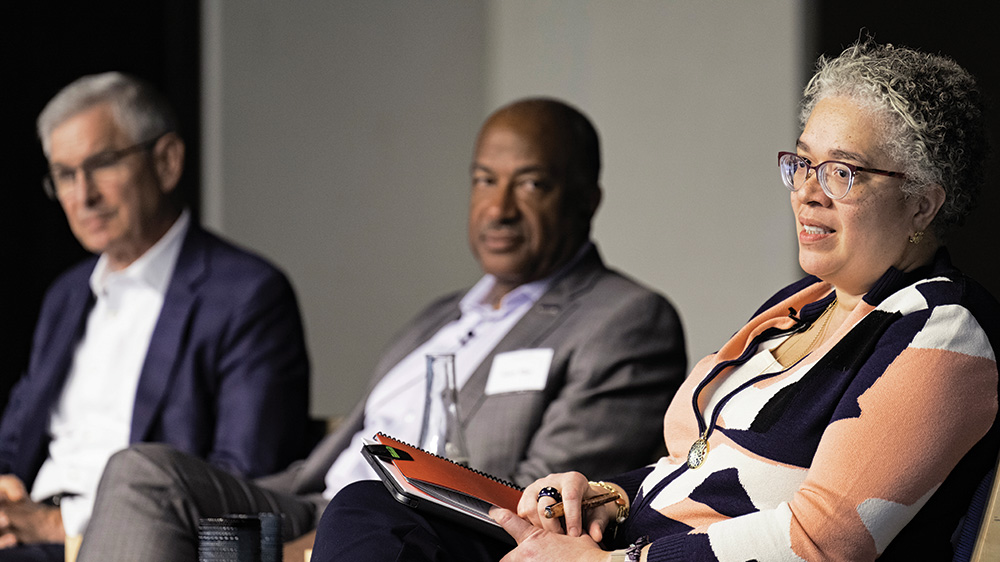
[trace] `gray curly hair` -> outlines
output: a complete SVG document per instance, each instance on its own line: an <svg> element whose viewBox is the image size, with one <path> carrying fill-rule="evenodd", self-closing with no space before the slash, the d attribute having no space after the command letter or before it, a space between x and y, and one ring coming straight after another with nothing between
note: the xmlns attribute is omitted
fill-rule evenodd
<svg viewBox="0 0 1000 562"><path fill-rule="evenodd" d="M104 103L109 103L116 123L135 142L147 141L177 129L177 121L174 113L166 98L147 82L130 75L118 72L105 73L83 76L66 86L49 101L37 119L37 131L46 156L50 156L50 137L54 129L78 113Z"/></svg>
<svg viewBox="0 0 1000 562"><path fill-rule="evenodd" d="M946 198L932 225L940 235L949 227L961 224L974 207L985 178L985 161L989 151L984 118L984 100L972 75L950 58L889 44L881 45L866 37L861 39L834 58L820 57L816 64L816 71L804 90L800 118L803 127L817 102L824 98L836 96L849 98L870 110L875 118L873 123L884 142L882 147L890 157L902 164L906 179L900 189L908 196L920 195L929 185L938 184L945 190Z"/></svg>

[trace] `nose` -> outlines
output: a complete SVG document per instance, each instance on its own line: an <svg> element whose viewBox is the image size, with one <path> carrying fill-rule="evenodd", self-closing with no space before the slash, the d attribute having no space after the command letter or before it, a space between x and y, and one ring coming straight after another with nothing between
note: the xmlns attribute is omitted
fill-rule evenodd
<svg viewBox="0 0 1000 562"><path fill-rule="evenodd" d="M793 192L794 196L798 197L801 203L815 202L825 206L830 200L829 196L824 191L819 181L818 170L814 169L807 170L805 179L802 184L797 190Z"/></svg>
<svg viewBox="0 0 1000 562"><path fill-rule="evenodd" d="M88 206L94 205L101 200L102 195L96 183L90 175L85 173L83 183L83 190L85 201Z"/></svg>
<svg viewBox="0 0 1000 562"><path fill-rule="evenodd" d="M517 205L515 189L514 185L507 183L499 185L489 202L491 212L497 219L504 220L508 220L516 218L519 214L519 210Z"/></svg>
<svg viewBox="0 0 1000 562"><path fill-rule="evenodd" d="M72 184L65 186L60 194L60 199L69 200L73 198L80 198L81 202L88 206L94 205L101 197L100 192L89 171L83 168L76 168Z"/></svg>

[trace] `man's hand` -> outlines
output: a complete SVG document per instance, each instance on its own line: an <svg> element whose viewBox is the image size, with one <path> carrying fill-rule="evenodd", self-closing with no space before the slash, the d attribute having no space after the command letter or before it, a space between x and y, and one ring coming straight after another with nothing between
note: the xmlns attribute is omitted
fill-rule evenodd
<svg viewBox="0 0 1000 562"><path fill-rule="evenodd" d="M316 532L315 530L295 539L284 543L283 548L283 559L288 562L302 562L305 558L305 551L313 548Z"/></svg>
<svg viewBox="0 0 1000 562"><path fill-rule="evenodd" d="M610 554L602 550L598 544L588 535L573 537L564 534L552 532L535 526L506 509L494 507L490 512L490 517L504 528L517 542L518 546L504 557L501 562L520 562L524 561L539 562L559 562L570 560L581 562L608 562Z"/></svg>
<svg viewBox="0 0 1000 562"><path fill-rule="evenodd" d="M28 496L27 491L22 481L16 476L9 474L0 475L0 506L7 502L19 502L27 499Z"/></svg>
<svg viewBox="0 0 1000 562"><path fill-rule="evenodd" d="M19 544L42 543L61 543L65 541L65 536L60 509L31 501L23 484L15 475L0 475L0 548L8 548Z"/></svg>

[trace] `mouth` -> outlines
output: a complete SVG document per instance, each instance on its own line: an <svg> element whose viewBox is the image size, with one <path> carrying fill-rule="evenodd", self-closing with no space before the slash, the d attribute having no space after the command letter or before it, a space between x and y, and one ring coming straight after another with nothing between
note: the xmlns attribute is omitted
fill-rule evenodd
<svg viewBox="0 0 1000 562"><path fill-rule="evenodd" d="M523 235L515 231L507 229L491 229L483 231L480 237L483 246L487 251L500 253L514 250L522 243L524 239Z"/></svg>
<svg viewBox="0 0 1000 562"><path fill-rule="evenodd" d="M798 222L802 226L798 236L799 242L806 244L815 242L819 242L828 238L838 231L821 224L810 221L808 222L800 218Z"/></svg>
<svg viewBox="0 0 1000 562"><path fill-rule="evenodd" d="M94 212L78 217L78 223L89 229L95 229L104 225L109 219L113 217L114 213L109 210L104 210L102 211Z"/></svg>
<svg viewBox="0 0 1000 562"><path fill-rule="evenodd" d="M831 234L836 231L817 226L809 225L803 225L803 232L810 235L816 235Z"/></svg>

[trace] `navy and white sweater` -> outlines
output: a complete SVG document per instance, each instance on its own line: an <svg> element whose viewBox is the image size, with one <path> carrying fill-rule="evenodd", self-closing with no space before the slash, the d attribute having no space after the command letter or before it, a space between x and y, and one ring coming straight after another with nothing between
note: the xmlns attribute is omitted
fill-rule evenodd
<svg viewBox="0 0 1000 562"><path fill-rule="evenodd" d="M801 323L814 321L833 299L832 286L810 276L776 293L727 344L697 364L666 412L664 432L668 453L657 464L610 479L626 488L632 501L632 513L618 533L618 547L646 534L653 540L648 561L843 560L951 560L951 539L969 505L973 491L996 462L1000 432L995 424L998 410L998 375L994 350L1000 342L1000 307L986 291L952 267L946 250L941 250L931 265L913 272L887 271L834 334L814 352L786 370L775 366L771 350ZM688 450L701 433L693 398L700 387L696 402L706 424L712 422L706 411L718 411L704 464L694 470L686 465Z"/></svg>

